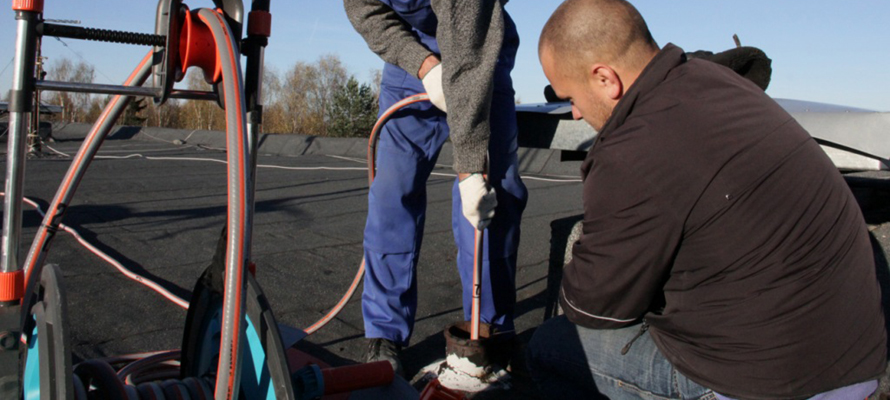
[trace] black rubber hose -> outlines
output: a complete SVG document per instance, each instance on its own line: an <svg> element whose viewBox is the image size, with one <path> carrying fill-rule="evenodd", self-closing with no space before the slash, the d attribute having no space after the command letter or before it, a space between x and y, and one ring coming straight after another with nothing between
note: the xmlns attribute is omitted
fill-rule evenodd
<svg viewBox="0 0 890 400"><path fill-rule="evenodd" d="M91 399L104 399L113 400L126 398L127 394L124 383L120 380L112 367L104 361L98 360L89 360L81 363L74 367L74 373L91 395L87 397ZM95 391L90 390L91 386L95 388Z"/></svg>

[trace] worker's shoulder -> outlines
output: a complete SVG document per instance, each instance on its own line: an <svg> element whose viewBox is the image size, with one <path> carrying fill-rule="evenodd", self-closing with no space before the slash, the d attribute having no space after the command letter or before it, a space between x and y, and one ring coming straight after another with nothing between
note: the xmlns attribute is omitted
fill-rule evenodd
<svg viewBox="0 0 890 400"><path fill-rule="evenodd" d="M724 131L724 127L733 126L745 130L770 131L792 119L791 115L770 97L757 85L728 68L709 61L693 59L679 65L672 69L661 82L646 93L641 95L633 114L657 129L663 131L679 130L683 131L714 132Z"/></svg>

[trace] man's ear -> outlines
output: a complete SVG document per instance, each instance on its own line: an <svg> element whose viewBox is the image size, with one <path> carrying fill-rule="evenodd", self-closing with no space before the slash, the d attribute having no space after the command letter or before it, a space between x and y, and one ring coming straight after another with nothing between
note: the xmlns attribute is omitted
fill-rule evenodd
<svg viewBox="0 0 890 400"><path fill-rule="evenodd" d="M592 65L589 76L591 85L611 100L620 100L623 94L623 83L615 70L611 67L600 63Z"/></svg>

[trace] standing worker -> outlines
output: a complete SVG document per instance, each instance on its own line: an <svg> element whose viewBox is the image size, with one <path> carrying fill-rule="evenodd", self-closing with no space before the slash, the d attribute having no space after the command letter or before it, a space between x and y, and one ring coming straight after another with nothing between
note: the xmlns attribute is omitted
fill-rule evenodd
<svg viewBox="0 0 890 400"><path fill-rule="evenodd" d="M447 137L453 145L453 168L459 175L453 187L452 225L458 250L457 261L463 288L463 306L466 321L471 315L475 229L485 229L481 321L508 335L513 331L513 313L515 301L515 274L521 217L528 195L518 173L516 116L511 72L519 42L514 23L504 9L505 0L343 0L349 19L371 49L385 61L379 104L381 112L408 96L425 92L430 95L432 104L423 101L397 113L382 130L378 150L377 178L370 187L368 217L364 235L364 253L366 268L362 306L366 337L370 339L367 361L388 360L401 375L400 352L412 335L417 303L416 271L423 234L426 205L426 183Z"/></svg>

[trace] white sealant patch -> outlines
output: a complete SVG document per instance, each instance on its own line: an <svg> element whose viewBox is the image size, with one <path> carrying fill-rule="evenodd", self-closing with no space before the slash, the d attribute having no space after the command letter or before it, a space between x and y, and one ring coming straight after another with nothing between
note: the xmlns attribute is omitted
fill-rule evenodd
<svg viewBox="0 0 890 400"><path fill-rule="evenodd" d="M438 377L440 383L447 388L468 393L475 393L490 390L509 390L512 386L511 381L511 377L507 371L497 365L493 365L487 369L483 368L481 372L480 376L471 375L465 371L453 368L453 365L463 366L467 363L474 372L478 367L467 359L458 357L454 355L448 355L449 359L443 362L442 360L433 363L424 368L421 372L425 374L430 374ZM458 360L451 360L452 357Z"/></svg>
<svg viewBox="0 0 890 400"><path fill-rule="evenodd" d="M471 361L467 358L458 356L454 354L449 354L446 359L446 363L449 368L456 371L459 371L465 374L476 377L483 377L486 373L485 365L478 365Z"/></svg>

